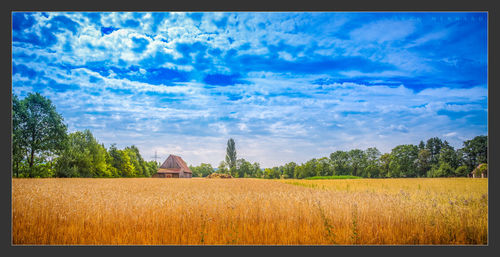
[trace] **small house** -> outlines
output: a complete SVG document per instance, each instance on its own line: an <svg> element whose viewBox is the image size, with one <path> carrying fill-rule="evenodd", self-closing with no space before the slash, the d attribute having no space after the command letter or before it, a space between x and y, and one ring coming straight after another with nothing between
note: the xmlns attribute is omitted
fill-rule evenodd
<svg viewBox="0 0 500 257"><path fill-rule="evenodd" d="M485 163L483 163L479 165L470 173L470 176L473 178L479 178L479 177L483 178L487 178L487 164Z"/></svg>
<svg viewBox="0 0 500 257"><path fill-rule="evenodd" d="M192 172L189 168L186 163L181 157L174 155L169 155L169 156L159 168L157 172L157 173L152 176L154 178L191 178L192 176Z"/></svg>

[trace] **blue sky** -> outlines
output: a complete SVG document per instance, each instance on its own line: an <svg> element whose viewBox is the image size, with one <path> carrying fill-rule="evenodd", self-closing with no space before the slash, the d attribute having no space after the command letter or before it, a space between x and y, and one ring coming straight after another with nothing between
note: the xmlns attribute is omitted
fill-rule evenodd
<svg viewBox="0 0 500 257"><path fill-rule="evenodd" d="M12 16L12 89L14 94L24 98L29 92L38 92L51 99L64 118L70 131L90 129L98 140L108 146L115 142L119 148L136 144L145 159L152 160L155 152L164 160L170 153L180 155L190 164L209 163L216 167L224 158L226 143L231 136L235 139L239 157L269 167L292 161L300 163L310 159L326 156L337 150L364 149L374 146L386 153L398 144L415 144L436 135L457 147L474 136L487 134L487 13L425 12L414 13L324 12L239 12L149 13L15 12Z"/></svg>

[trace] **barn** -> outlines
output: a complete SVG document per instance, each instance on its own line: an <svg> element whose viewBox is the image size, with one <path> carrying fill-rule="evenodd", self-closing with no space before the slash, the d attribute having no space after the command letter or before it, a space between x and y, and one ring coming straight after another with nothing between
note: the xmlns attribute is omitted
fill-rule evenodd
<svg viewBox="0 0 500 257"><path fill-rule="evenodd" d="M469 175L469 177L475 178L480 176L482 178L487 178L488 166L486 163L480 163Z"/></svg>
<svg viewBox="0 0 500 257"><path fill-rule="evenodd" d="M169 155L169 156L159 168L157 172L157 173L152 176L154 178L191 178L192 176L192 172L189 168L186 163L181 157L174 155Z"/></svg>

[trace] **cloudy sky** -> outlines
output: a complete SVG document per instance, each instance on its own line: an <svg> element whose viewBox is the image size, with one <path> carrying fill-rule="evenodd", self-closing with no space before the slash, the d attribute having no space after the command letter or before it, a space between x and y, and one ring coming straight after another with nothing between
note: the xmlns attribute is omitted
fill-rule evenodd
<svg viewBox="0 0 500 257"><path fill-rule="evenodd" d="M463 141L487 133L487 13L327 13L247 12L183 13L57 13L16 13L12 15L12 92L22 98L31 92L38 92L52 100L71 132L88 129L108 148L114 142L120 148L136 144L145 159L152 160L155 152L164 160L170 153L182 156L190 165L209 163L216 167L224 158L226 143L230 137L235 138L238 157L269 167L292 161L299 163L325 156L336 150L364 149L375 146L382 152L388 152L398 144L412 144L436 136L448 141L455 147L461 147Z"/></svg>

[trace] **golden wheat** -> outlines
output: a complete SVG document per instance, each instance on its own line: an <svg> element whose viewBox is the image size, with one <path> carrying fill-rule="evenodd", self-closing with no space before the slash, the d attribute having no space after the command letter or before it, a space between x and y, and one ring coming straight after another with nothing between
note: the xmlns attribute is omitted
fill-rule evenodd
<svg viewBox="0 0 500 257"><path fill-rule="evenodd" d="M12 244L101 245L222 245L230 244L250 245L389 244L486 244L488 232L488 191L486 179L371 179L345 180L306 180L216 179L165 179L136 178L132 179L13 179L12 232Z"/></svg>

